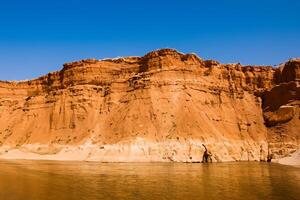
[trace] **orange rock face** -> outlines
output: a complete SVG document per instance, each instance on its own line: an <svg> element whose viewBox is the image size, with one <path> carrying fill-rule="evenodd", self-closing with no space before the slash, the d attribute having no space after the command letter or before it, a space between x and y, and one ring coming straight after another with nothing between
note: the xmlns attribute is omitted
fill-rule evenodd
<svg viewBox="0 0 300 200"><path fill-rule="evenodd" d="M265 160L269 149L276 157L285 156L299 148L300 130L298 101L300 96L298 84L299 70L299 60L288 61L283 68L278 69L267 66L243 66L239 64L222 64L212 60L203 60L194 54L183 54L171 49L163 49L151 52L142 57L131 57L100 60L90 59L64 64L62 71L50 73L37 79L23 82L0 82L0 158L48 159L65 160L89 160L110 162L125 161L171 161L188 162L201 161L204 150L202 144L206 145L213 156L214 161Z"/></svg>

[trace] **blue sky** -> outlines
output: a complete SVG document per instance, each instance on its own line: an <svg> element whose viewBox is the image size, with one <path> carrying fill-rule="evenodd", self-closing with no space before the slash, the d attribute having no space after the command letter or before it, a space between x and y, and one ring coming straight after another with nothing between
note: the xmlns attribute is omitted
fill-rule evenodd
<svg viewBox="0 0 300 200"><path fill-rule="evenodd" d="M283 62L292 57L300 57L300 1L294 0L285 0L235 1L231 0L217 1L209 1L193 0L189 1L163 0L108 0L104 1L82 0L67 1L63 0L0 0L0 80L17 80L34 78L51 71L60 69L63 63L86 58L100 58L134 55L143 55L148 52L160 48L174 48L185 53L194 52L204 59L215 59L224 63L239 62L246 64L274 65Z"/></svg>

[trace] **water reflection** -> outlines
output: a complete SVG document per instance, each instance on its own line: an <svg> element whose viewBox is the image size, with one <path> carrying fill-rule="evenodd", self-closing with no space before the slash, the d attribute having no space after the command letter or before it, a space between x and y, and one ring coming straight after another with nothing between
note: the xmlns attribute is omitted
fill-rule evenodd
<svg viewBox="0 0 300 200"><path fill-rule="evenodd" d="M299 199L300 195L300 168L264 163L219 163L207 164L137 163L133 164L119 163L112 164L104 163L72 162L28 161L0 161L0 200L71 200L125 199L173 199L171 200L195 199Z"/></svg>

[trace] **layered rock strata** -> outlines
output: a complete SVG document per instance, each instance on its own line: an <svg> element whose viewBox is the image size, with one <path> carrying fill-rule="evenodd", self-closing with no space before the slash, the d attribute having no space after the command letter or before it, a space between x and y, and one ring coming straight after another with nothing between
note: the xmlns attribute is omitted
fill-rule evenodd
<svg viewBox="0 0 300 200"><path fill-rule="evenodd" d="M299 105L300 90L298 83L300 79L300 60L290 60L279 68L268 66L243 66L239 64L224 64L211 60L204 60L193 54L183 54L171 49L163 49L151 52L142 57L130 57L100 60L90 59L64 64L63 69L46 75L34 80L18 82L0 82L0 158L72 160L88 160L108 162L174 161L183 162L194 162L201 161L204 150L202 144L206 145L211 153L213 161L265 160L268 154L273 153L275 158L280 158L296 151L300 142Z"/></svg>

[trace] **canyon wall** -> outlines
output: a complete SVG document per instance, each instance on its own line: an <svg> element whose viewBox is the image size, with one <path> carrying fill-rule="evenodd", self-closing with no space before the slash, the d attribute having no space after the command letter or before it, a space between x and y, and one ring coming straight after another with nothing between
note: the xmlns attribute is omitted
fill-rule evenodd
<svg viewBox="0 0 300 200"><path fill-rule="evenodd" d="M269 66L243 66L239 64L221 64L213 60L204 60L193 54L183 54L171 49L164 49L151 52L142 57L130 57L100 60L90 59L64 64L63 69L30 81L14 82L0 82L0 158L19 159L83 160L109 162L134 162L163 161L196 162L201 161L204 150L202 144L206 145L211 153L213 161L265 160L268 154L273 154L275 158L285 157L298 150L300 141L299 106L300 90L298 84L300 77L300 60L294 59L277 68Z"/></svg>

